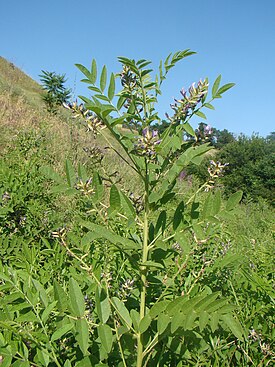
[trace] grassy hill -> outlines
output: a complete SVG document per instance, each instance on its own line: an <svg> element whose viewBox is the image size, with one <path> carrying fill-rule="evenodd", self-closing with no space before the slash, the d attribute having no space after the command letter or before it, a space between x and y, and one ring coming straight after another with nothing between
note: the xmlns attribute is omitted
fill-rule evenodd
<svg viewBox="0 0 275 367"><path fill-rule="evenodd" d="M15 98L22 97L30 104L36 107L42 107L41 99L42 89L40 85L13 64L4 58L0 56L0 94L7 93L11 94Z"/></svg>

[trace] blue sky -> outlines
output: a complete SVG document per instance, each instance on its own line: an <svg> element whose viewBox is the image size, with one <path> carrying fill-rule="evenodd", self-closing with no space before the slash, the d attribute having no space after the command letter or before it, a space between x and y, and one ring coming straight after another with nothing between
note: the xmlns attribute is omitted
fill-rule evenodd
<svg viewBox="0 0 275 367"><path fill-rule="evenodd" d="M207 111L208 123L219 129L227 129L237 134L242 132L250 136L254 132L264 136L275 129L274 106L275 66L275 0L198 0L194 1L178 0L171 1L155 0L128 1L124 0L84 0L80 1L64 0L1 0L0 45L0 55L11 61L36 80L42 69L66 74L68 79L67 86L73 89L73 93L89 96L89 92L85 84L79 82L82 76L73 64L80 63L88 67L94 57L100 66L106 64L109 71L120 71L120 66L116 58L121 56L150 59L157 68L160 59L165 59L169 53L189 48L198 53L184 60L173 69L163 87L163 94L159 101L159 109L161 116L171 111L170 106L174 97L179 97L179 92L182 87L188 88L190 84L208 76L211 83L221 73L223 83L235 82L236 86L225 94L223 98L215 102L216 111Z"/></svg>

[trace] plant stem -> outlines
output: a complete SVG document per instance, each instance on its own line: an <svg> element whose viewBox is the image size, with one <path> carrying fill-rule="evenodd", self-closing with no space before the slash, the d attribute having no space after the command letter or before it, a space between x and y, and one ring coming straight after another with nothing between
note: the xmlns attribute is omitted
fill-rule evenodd
<svg viewBox="0 0 275 367"><path fill-rule="evenodd" d="M147 261L149 248L148 243L148 226L149 204L148 200L149 192L149 186L148 167L146 161L146 172L145 183L144 206L144 216L143 239L143 243L142 264L143 264ZM140 298L140 320L142 320L145 315L146 301L147 273L146 266L142 265L140 270L141 276L142 288ZM137 337L137 362L136 367L142 367L143 357L143 347L142 336L140 332L138 332Z"/></svg>

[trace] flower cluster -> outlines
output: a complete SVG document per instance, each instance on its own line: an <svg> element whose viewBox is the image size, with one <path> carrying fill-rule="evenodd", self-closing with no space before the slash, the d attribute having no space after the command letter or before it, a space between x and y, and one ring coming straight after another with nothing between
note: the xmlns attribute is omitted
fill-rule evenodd
<svg viewBox="0 0 275 367"><path fill-rule="evenodd" d="M138 141L136 145L135 143L135 150L139 155L146 156L150 158L154 158L156 154L156 149L155 151L156 146L160 144L161 143L161 139L159 139L158 131L154 130L150 131L151 130L147 127L142 130L142 136L138 138Z"/></svg>
<svg viewBox="0 0 275 367"><path fill-rule="evenodd" d="M123 68L122 72L120 73L121 83L124 88L132 90L136 86L137 82L137 80L136 76L131 70L129 66L124 65Z"/></svg>
<svg viewBox="0 0 275 367"><path fill-rule="evenodd" d="M208 172L210 176L210 177L207 183L206 190L207 191L208 191L214 187L215 181L216 178L221 177L227 165L228 167L229 163L226 163L222 164L222 163L218 161L216 162L213 160L210 161L210 165L208 168Z"/></svg>
<svg viewBox="0 0 275 367"><path fill-rule="evenodd" d="M201 101L208 91L208 85L209 85L207 80L202 81L200 80L197 84L197 88L194 82L188 90L189 94L188 96L186 91L183 88L180 92L183 98L181 99L175 99L175 103L170 105L174 111L174 115L171 119L168 115L168 118L172 121L182 121L186 119L186 117L190 115Z"/></svg>
<svg viewBox="0 0 275 367"><path fill-rule="evenodd" d="M90 195L95 193L94 188L92 186L92 177L85 181L87 182L83 182L81 178L78 183L75 186L76 190L78 190L86 196Z"/></svg>
<svg viewBox="0 0 275 367"><path fill-rule="evenodd" d="M229 163L222 164L222 163L218 161L216 162L213 160L210 161L210 166L208 167L208 171L211 179L219 177L223 174L225 167L229 165Z"/></svg>
<svg viewBox="0 0 275 367"><path fill-rule="evenodd" d="M92 131L94 135L97 135L99 129L103 129L104 127L103 121L91 111L85 108L84 104L82 104L82 103L78 105L76 100L76 102L70 103L67 104L63 103L63 106L67 109L71 110L73 113L75 118L80 117L84 118L85 121L87 125L87 131Z"/></svg>

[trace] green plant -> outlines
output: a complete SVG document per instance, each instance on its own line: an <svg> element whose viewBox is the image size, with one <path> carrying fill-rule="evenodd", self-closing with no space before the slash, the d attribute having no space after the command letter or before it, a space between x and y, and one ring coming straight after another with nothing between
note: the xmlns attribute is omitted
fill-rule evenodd
<svg viewBox="0 0 275 367"><path fill-rule="evenodd" d="M42 74L40 75L40 79L42 83L43 89L46 90L46 94L42 97L47 107L47 110L52 113L56 113L58 107L62 105L63 103L67 103L71 95L71 91L64 86L65 82L66 82L65 75L61 75L54 72L44 71L42 69Z"/></svg>
<svg viewBox="0 0 275 367"><path fill-rule="evenodd" d="M189 93L182 91L182 98L175 102L169 125L160 135L153 127L160 119L155 107L160 90L169 70L179 61L192 54L189 49L168 56L164 63L160 63L158 76L152 80L152 71L146 68L151 62L144 60L134 61L121 56L122 71L116 75L112 73L107 88L107 69L103 67L97 84L97 66L94 59L90 70L81 65L76 65L86 75L84 80L94 93L92 99L82 98L86 105L67 105L76 115L84 118L87 129L102 136L110 149L131 169L141 182L139 194L129 194L130 188L117 181L116 176L95 170L91 173L81 164L76 171L70 160L66 162L66 182L47 166L42 169L43 174L58 184L53 187L53 192L65 191L80 199L79 218L74 228L59 227L53 231L54 245L44 240L39 250L32 252L26 247L26 256L32 259L36 257L46 267L25 266L21 270L1 264L0 274L2 281L0 290L3 294L0 343L0 350L7 365L31 364L45 366L177 366L188 365L221 366L234 365L247 366L246 349L239 348L247 343L247 325L241 321L238 305L233 304L233 297L227 291L225 275L239 267L241 258L224 245L231 234L224 232L224 222L241 199L242 192L233 193L225 204L221 199L221 192L215 188L215 179L222 167L217 164L211 168L209 179L193 193L179 192L178 177L190 164L199 164L210 147L208 143L200 144L195 140L183 140L184 131L195 138L195 133L188 121L195 114L204 118L203 108L212 108L211 102L234 85L230 83L220 87L221 76L214 82L209 100L208 79L190 87ZM115 93L116 79L121 81L122 91Z"/></svg>

